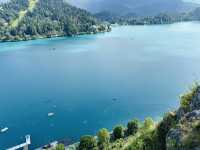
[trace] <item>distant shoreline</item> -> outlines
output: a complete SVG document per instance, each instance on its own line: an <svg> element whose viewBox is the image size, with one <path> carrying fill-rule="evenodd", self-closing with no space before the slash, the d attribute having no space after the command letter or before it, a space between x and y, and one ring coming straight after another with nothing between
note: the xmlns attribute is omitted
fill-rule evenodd
<svg viewBox="0 0 200 150"><path fill-rule="evenodd" d="M0 40L0 43L13 42L29 41L43 39L49 39L59 37L74 37L82 35L92 35L96 34L103 33L111 32L112 29L110 28L104 31L99 31L95 33L96 32L84 32L71 35L63 34L51 35L41 36L41 35L30 37L26 39L22 38L23 39L12 40L12 39L10 40L6 40L8 39L4 40Z"/></svg>

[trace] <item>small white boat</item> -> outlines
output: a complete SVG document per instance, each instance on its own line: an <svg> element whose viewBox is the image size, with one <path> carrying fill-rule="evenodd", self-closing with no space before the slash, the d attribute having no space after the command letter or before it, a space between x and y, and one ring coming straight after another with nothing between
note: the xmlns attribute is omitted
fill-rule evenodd
<svg viewBox="0 0 200 150"><path fill-rule="evenodd" d="M6 132L7 130L8 132L8 127L4 127L6 128L2 128L0 131L2 133Z"/></svg>
<svg viewBox="0 0 200 150"><path fill-rule="evenodd" d="M55 115L54 113L48 113L48 117L51 117Z"/></svg>

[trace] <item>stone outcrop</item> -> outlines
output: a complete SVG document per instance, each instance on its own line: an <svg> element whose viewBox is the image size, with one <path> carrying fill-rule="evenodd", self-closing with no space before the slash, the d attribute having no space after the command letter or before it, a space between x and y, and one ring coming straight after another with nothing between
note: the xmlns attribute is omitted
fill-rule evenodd
<svg viewBox="0 0 200 150"><path fill-rule="evenodd" d="M200 150L200 88L198 85L189 105L189 109L187 111L183 108L179 108L176 113L177 113L178 119L178 124L168 132L166 139L167 146L167 150Z"/></svg>

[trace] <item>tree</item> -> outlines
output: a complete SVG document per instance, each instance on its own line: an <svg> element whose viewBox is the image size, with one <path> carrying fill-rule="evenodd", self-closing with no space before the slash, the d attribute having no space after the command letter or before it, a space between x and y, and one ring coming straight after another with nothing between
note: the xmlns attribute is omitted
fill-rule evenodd
<svg viewBox="0 0 200 150"><path fill-rule="evenodd" d="M152 118L146 118L144 122L143 129L146 130L150 130L154 128L155 126L155 124Z"/></svg>
<svg viewBox="0 0 200 150"><path fill-rule="evenodd" d="M97 148L97 143L96 139L92 136L88 135L84 136L82 136L80 140L79 149L80 150L96 150Z"/></svg>
<svg viewBox="0 0 200 150"><path fill-rule="evenodd" d="M66 1L60 0L44 0L38 1L33 11L29 11L29 0L12 0L5 4L0 4L1 11L0 9L0 41L28 40L36 38L44 37L61 36L71 36L76 35L82 33L91 33L93 25L100 27L104 31L108 30L101 24L105 24L99 21L91 14L85 10L79 9L70 5ZM19 15L22 10L27 13L23 16ZM15 25L15 21L17 24Z"/></svg>
<svg viewBox="0 0 200 150"><path fill-rule="evenodd" d="M124 137L124 127L121 125L117 126L116 126L113 131L113 135L115 141L116 140Z"/></svg>
<svg viewBox="0 0 200 150"><path fill-rule="evenodd" d="M157 149L164 150L166 150L166 137L170 129L174 127L177 123L177 119L175 114L173 113L167 113L163 118L163 119L158 125L156 129L156 137Z"/></svg>
<svg viewBox="0 0 200 150"><path fill-rule="evenodd" d="M135 135L137 132L139 128L139 121L135 119L133 120L129 122L128 121L127 128L127 135Z"/></svg>
<svg viewBox="0 0 200 150"><path fill-rule="evenodd" d="M189 90L189 91L184 94L180 97L180 102L181 106L186 112L189 111L191 102L192 102L192 100L196 94L199 88L200 87L198 82L195 82Z"/></svg>
<svg viewBox="0 0 200 150"><path fill-rule="evenodd" d="M97 135L98 135L98 141L99 149L108 149L108 147L110 139L110 134L107 129L104 128L100 130Z"/></svg>

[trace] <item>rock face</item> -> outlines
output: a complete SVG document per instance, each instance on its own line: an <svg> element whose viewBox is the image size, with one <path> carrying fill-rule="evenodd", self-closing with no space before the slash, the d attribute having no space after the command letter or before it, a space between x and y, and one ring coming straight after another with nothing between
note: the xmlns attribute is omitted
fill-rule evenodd
<svg viewBox="0 0 200 150"><path fill-rule="evenodd" d="M197 87L197 91L194 97L191 102L190 107L191 110L195 110L198 109L196 110L200 109L200 87Z"/></svg>
<svg viewBox="0 0 200 150"><path fill-rule="evenodd" d="M194 95L191 100L190 104L189 105L189 111L185 111L183 108L179 108L177 112L178 120L178 124L168 132L168 134L166 138L167 148L167 150L200 150L200 87L198 86Z"/></svg>
<svg viewBox="0 0 200 150"><path fill-rule="evenodd" d="M200 120L200 110L195 110L191 112L190 112L186 114L185 113L184 119L186 119L186 120L191 122L192 121L196 120Z"/></svg>

